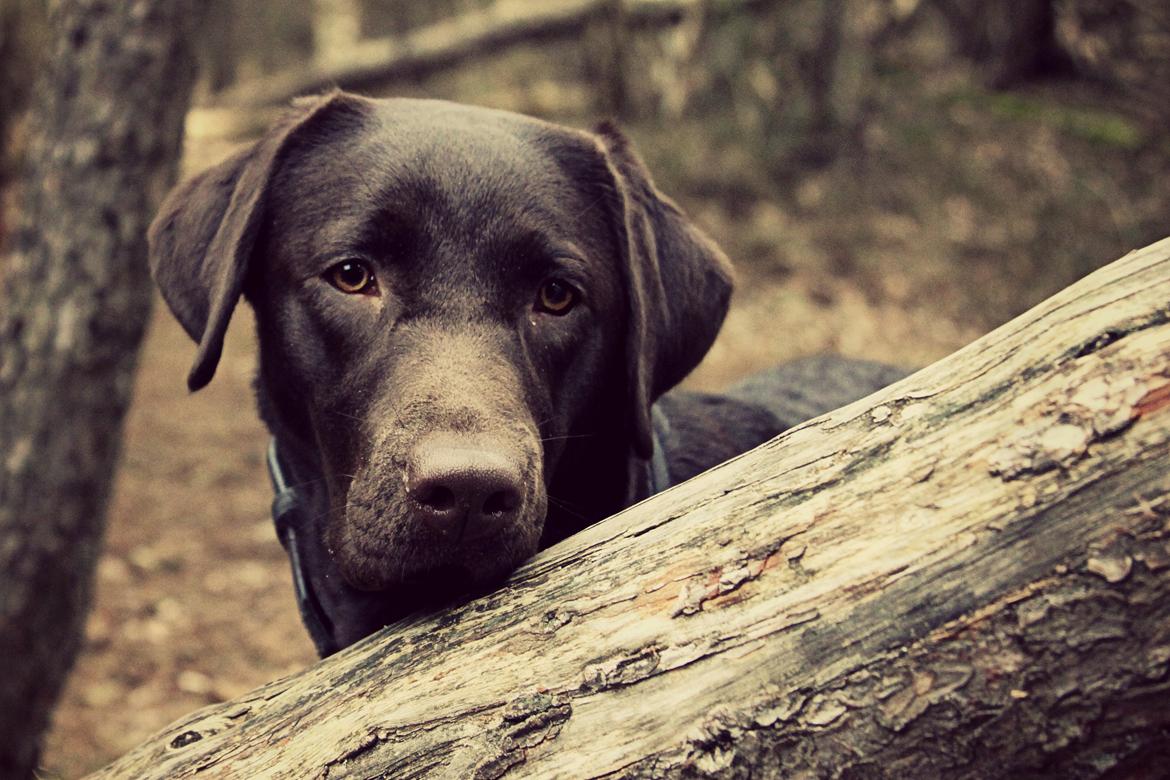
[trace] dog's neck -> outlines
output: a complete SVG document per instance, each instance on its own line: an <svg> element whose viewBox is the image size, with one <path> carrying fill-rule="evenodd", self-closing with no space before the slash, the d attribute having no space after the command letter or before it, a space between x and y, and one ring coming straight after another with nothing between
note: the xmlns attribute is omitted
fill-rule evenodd
<svg viewBox="0 0 1170 780"><path fill-rule="evenodd" d="M637 458L630 449L628 432L623 431L584 440L565 452L548 487L549 505L541 541L542 548L552 545L590 525L667 488L672 484L666 451L670 425L665 415L655 405L652 416L653 425L652 434L653 451L650 459Z"/></svg>
<svg viewBox="0 0 1170 780"><path fill-rule="evenodd" d="M307 537L311 527L308 503L305 499L307 485L301 482L281 453L276 439L272 438L268 446L266 461L275 496L272 505L272 512L276 533L289 558L295 595L302 620L322 657L338 650L333 628L333 623L313 587L304 558L306 544L311 543Z"/></svg>

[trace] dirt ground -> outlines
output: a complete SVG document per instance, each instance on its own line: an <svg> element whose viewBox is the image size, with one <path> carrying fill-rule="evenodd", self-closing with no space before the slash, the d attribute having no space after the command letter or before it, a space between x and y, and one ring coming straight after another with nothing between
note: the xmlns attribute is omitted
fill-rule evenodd
<svg viewBox="0 0 1170 780"><path fill-rule="evenodd" d="M996 97L924 95L918 105L895 105L871 128L870 155L803 178L794 192L710 195L713 183L693 171L725 170L748 179L751 160L733 148L718 147L701 127L633 128L653 170L727 249L741 271L734 307L717 344L689 383L707 389L789 357L832 351L917 367L947 354L1099 264L1167 233L1164 153L1083 138L1063 116L1084 116L1080 97L1026 95L1006 110ZM223 360L211 386L191 396L183 383L194 347L159 301L146 343L110 512L106 551L98 567L95 603L87 625L85 646L60 704L44 755L44 777L72 777L97 768L179 717L207 703L228 699L316 661L295 609L288 567L268 516L271 497L263 462L266 435L255 415L250 388L255 348L250 312L242 306L232 326ZM196 169L224 153L224 148L194 138L186 167ZM698 147L711 156L700 163L679 157Z"/></svg>

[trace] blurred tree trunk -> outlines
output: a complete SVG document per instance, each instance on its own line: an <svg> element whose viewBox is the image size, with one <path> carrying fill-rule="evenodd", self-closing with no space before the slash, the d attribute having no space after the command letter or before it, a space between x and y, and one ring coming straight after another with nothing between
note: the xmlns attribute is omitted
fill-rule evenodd
<svg viewBox="0 0 1170 780"><path fill-rule="evenodd" d="M198 13L200 24L194 29L196 57L203 87L210 97L238 82L259 78L267 74L291 68L301 68L311 61L315 48L315 2L288 3L281 0L202 0L193 6Z"/></svg>
<svg viewBox="0 0 1170 780"><path fill-rule="evenodd" d="M455 15L459 9L453 0L431 0L426 3L421 3L416 0L357 0L360 5L361 37L381 37L405 34L416 28L430 24Z"/></svg>
<svg viewBox="0 0 1170 780"><path fill-rule="evenodd" d="M936 5L946 19L958 51L982 70L989 85L999 89L1036 77L1066 72L1071 68L1071 61L1058 42L1055 32L1055 0L935 0Z"/></svg>
<svg viewBox="0 0 1170 780"><path fill-rule="evenodd" d="M313 0L312 6L313 54L315 60L325 66L345 61L352 47L358 43L361 37L361 6L359 0Z"/></svg>
<svg viewBox="0 0 1170 780"><path fill-rule="evenodd" d="M27 74L36 70L40 51L40 40L44 33L44 10L39 3L24 1L0 0L0 243L3 243L6 232L3 210L5 190L14 173L20 142L17 126L27 104L29 87Z"/></svg>
<svg viewBox="0 0 1170 780"><path fill-rule="evenodd" d="M160 198L173 181L193 74L190 38L195 25L196 0L138 0L129 4L102 0L59 0L51 7L49 52L33 93L25 170L16 201L15 229L0 262L0 660L0 778L26 778L35 771L41 735L80 643L124 416L130 397L138 350L151 305L151 286L145 258L145 229Z"/></svg>
<svg viewBox="0 0 1170 780"><path fill-rule="evenodd" d="M606 9L596 18L586 23L583 35L583 48L585 77L592 87L596 112L616 118L629 118L633 112L629 100L626 78L628 40L632 33L628 30L623 0L610 0L606 5Z"/></svg>
<svg viewBox="0 0 1170 780"><path fill-rule="evenodd" d="M803 173L832 164L859 134L869 106L875 58L875 42L889 23L889 11L867 0L798 0L777 5L757 20L745 18L740 25L738 55L724 55L717 67L719 75L712 85L735 98L741 133L760 138L760 156L768 161L774 175L785 182Z"/></svg>
<svg viewBox="0 0 1170 780"><path fill-rule="evenodd" d="M207 92L214 94L227 88L235 83L241 57L241 46L237 29L238 21L235 0L205 0L201 29L196 47L202 81Z"/></svg>
<svg viewBox="0 0 1170 780"><path fill-rule="evenodd" d="M1056 14L1056 37L1081 71L1122 89L1126 99L1139 116L1155 128L1163 128L1170 123L1170 3L1139 0L1064 0L1058 4Z"/></svg>
<svg viewBox="0 0 1170 780"><path fill-rule="evenodd" d="M874 36L877 23L875 19L865 19L864 6L859 0L819 0L819 19L814 28L815 34L799 57L799 70L809 98L809 110L805 140L801 148L805 163L817 166L830 163L857 131L863 120L868 83L872 74L872 57L870 38Z"/></svg>

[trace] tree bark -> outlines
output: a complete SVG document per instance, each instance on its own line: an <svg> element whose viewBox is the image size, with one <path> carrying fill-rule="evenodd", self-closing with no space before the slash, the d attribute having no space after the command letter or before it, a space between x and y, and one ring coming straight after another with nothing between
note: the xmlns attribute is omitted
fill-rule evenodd
<svg viewBox="0 0 1170 780"><path fill-rule="evenodd" d="M241 107L279 104L299 95L337 86L360 90L398 79L416 79L522 43L533 43L581 36L586 27L613 12L614 0L557 0L535 5L527 0L501 0L485 10L468 12L400 36L366 40L348 52L347 63L327 66L318 64L239 85L216 96L214 105ZM662 26L675 24L706 0L622 0L622 17L632 26ZM769 5L765 0L709 0L713 12L748 11Z"/></svg>
<svg viewBox="0 0 1170 780"><path fill-rule="evenodd" d="M302 672L176 722L95 777L591 777L1136 777L1156 775L1170 755L1170 407L1170 238L1110 265L968 347L875 395L792 429L766 445L595 526L540 554L496 592L442 613L407 620Z"/></svg>
<svg viewBox="0 0 1170 780"><path fill-rule="evenodd" d="M188 42L194 3L185 1L141 0L132 3L62 0L53 6L51 50L34 95L26 172L17 201L17 226L0 264L0 656L5 666L0 679L0 778L30 777L37 761L40 737L78 647L104 524L104 512L139 345L150 308L151 288L146 262L145 229L160 199L173 181L192 74Z"/></svg>

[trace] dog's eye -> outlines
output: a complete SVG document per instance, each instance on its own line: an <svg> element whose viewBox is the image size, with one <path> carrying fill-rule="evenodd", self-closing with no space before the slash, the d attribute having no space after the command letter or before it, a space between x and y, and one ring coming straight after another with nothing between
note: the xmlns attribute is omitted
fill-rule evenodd
<svg viewBox="0 0 1170 780"><path fill-rule="evenodd" d="M537 299L537 310L561 316L571 310L577 301L578 293L570 284L558 279L551 279L544 282L539 291Z"/></svg>
<svg viewBox="0 0 1170 780"><path fill-rule="evenodd" d="M369 268L364 262L357 260L347 260L330 267L325 274L326 280L341 292L349 294L377 294L377 289L375 279Z"/></svg>

